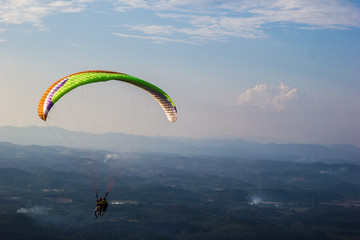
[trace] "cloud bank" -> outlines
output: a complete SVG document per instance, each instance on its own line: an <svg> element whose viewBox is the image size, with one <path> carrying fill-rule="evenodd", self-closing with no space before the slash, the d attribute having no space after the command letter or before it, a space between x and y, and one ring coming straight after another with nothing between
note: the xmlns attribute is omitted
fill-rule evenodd
<svg viewBox="0 0 360 240"><path fill-rule="evenodd" d="M360 28L360 9L358 5L350 1L336 0L319 0L315 1L307 0L291 0L287 1L279 0L229 0L225 1L205 0L152 0L148 1L142 0L118 0L116 10L122 12L132 11L136 9L140 9L154 12L158 17L166 20L167 22L172 21L174 25L153 25L141 23L130 25L126 25L129 31L136 31L145 35L160 36L171 36L174 38L186 38L188 42L225 41L232 37L258 39L268 37L264 30L275 24L281 25L286 24L292 24L299 28L308 29L337 29Z"/></svg>
<svg viewBox="0 0 360 240"><path fill-rule="evenodd" d="M360 7L358 2L347 0L290 0L286 1L280 0L227 0L223 1L209 0L122 0L106 2L114 5L113 9L98 9L109 7L101 1L91 0L58 1L44 0L0 0L0 24L30 24L38 28L45 28L45 18L50 15L59 14L77 13L91 9L94 13L114 11L124 14L138 14L145 11L151 18L138 18L136 23L131 24L123 23L124 30L113 34L122 37L143 39L157 43L172 42L191 44L197 44L212 41L228 41L234 38L245 38L256 39L268 37L268 29L275 25L284 27L289 25L304 29L339 29L360 28ZM159 24L159 22L166 22L166 24Z"/></svg>
<svg viewBox="0 0 360 240"><path fill-rule="evenodd" d="M20 24L29 23L36 27L42 28L44 27L43 20L46 17L53 14L64 13L73 13L82 11L86 9L86 5L87 1L53 1L47 0L43 1L39 0L0 0L0 23L13 24Z"/></svg>
<svg viewBox="0 0 360 240"><path fill-rule="evenodd" d="M265 84L261 84L249 89L238 97L237 105L252 107L255 107L263 109L278 111L283 111L291 104L297 99L299 98L299 94L297 88L292 88L281 83L280 86L269 86Z"/></svg>

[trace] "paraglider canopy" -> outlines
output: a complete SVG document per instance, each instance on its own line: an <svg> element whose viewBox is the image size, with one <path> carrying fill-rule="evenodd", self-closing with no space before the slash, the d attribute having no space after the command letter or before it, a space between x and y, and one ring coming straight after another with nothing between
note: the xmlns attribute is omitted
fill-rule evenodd
<svg viewBox="0 0 360 240"><path fill-rule="evenodd" d="M46 90L41 99L38 106L38 113L40 118L46 121L49 112L55 103L62 97L72 90L83 85L99 82L104 82L112 80L116 80L128 83L138 87L149 93L160 105L164 111L167 117L170 122L175 122L177 119L177 110L175 105L170 97L162 90L158 87L148 82L132 76L123 73L108 71L91 70L93 71L87 71L75 73L60 79L54 83Z"/></svg>

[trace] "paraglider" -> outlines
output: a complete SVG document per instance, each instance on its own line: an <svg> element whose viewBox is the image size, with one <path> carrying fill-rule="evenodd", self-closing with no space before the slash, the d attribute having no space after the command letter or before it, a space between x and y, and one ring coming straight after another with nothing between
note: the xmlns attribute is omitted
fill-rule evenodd
<svg viewBox="0 0 360 240"><path fill-rule="evenodd" d="M95 214L95 218L97 218L99 216L103 216L105 211L107 210L108 205L107 200L108 192L107 192L104 198L98 196L98 193L96 193L96 203Z"/></svg>
<svg viewBox="0 0 360 240"><path fill-rule="evenodd" d="M54 105L63 97L66 97L67 94L74 89L89 84L103 82L107 82L113 80L123 82L137 87L149 93L152 98L158 102L169 121L174 123L177 119L177 110L175 105L171 98L162 90L158 87L144 80L119 72L96 70L85 71L72 74L62 78L52 84L45 92L41 98L38 107L38 115L42 120L46 121L49 114ZM96 194L96 199L95 218L102 216L107 209L108 205L107 200L108 194L113 185L116 183L116 179L107 190L105 197L99 197L97 191L97 183L95 188Z"/></svg>

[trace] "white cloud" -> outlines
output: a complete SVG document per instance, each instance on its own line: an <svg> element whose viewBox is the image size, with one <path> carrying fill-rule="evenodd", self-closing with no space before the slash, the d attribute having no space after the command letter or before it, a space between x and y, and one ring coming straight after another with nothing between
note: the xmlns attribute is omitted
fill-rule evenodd
<svg viewBox="0 0 360 240"><path fill-rule="evenodd" d="M54 1L46 0L48 1L32 0L0 0L0 23L14 24L18 24L29 23L35 26L42 28L43 26L43 19L47 16L52 14L61 13L70 13L83 11L86 7L85 1Z"/></svg>
<svg viewBox="0 0 360 240"><path fill-rule="evenodd" d="M281 111L285 110L288 106L290 104L299 97L298 91L296 88L292 88L281 83L280 86L269 86L265 84L261 84L249 89L245 92L241 94L238 98L237 104L244 106L256 107L269 110Z"/></svg>
<svg viewBox="0 0 360 240"><path fill-rule="evenodd" d="M151 1L141 0L118 0L117 2L118 8L117 6L116 10L119 11L123 12L130 9L134 9L138 8L147 9L150 7L151 3L148 3Z"/></svg>
<svg viewBox="0 0 360 240"><path fill-rule="evenodd" d="M179 42L188 43L212 41L226 41L232 38L250 38L255 39L268 37L267 29L271 23L289 27L294 25L300 29L314 30L327 29L339 29L360 28L360 7L358 3L348 0L226 0L222 1L212 0L114 0L114 10L122 12L138 10L146 10L155 17L165 19L166 25L159 24L159 19L146 23L140 17L137 23L130 25L125 23L124 27L129 31L123 35L133 37L142 35L144 39L149 39L154 42ZM11 24L20 24L29 23L39 28L45 28L44 20L48 15L80 12L90 8L91 2L98 2L99 6L103 1L89 0L4 0L0 0L0 23ZM166 40L154 41L158 37L166 36ZM109 9L102 9L104 13L110 11Z"/></svg>
<svg viewBox="0 0 360 240"><path fill-rule="evenodd" d="M188 39L188 38L206 40L226 40L231 37L252 38L263 38L268 36L263 31L271 24L295 24L298 28L311 30L328 29L346 29L354 27L359 29L360 25L360 9L358 5L346 0L264 0L228 0L224 1L206 0L117 0L117 10L122 11L127 11L135 9L144 9L155 12L156 16L170 20L177 21L171 28L170 34L183 34L182 37ZM156 35L156 33L150 33L149 29L154 27L154 25L146 25L142 23L133 26L125 25L131 31L137 31L143 34ZM159 25L155 28L162 29ZM137 28L140 24L143 28ZM159 32L160 36L164 32ZM169 25L163 27L169 28Z"/></svg>
<svg viewBox="0 0 360 240"><path fill-rule="evenodd" d="M193 42L187 40L181 39L168 38L159 36L147 36L137 35L118 33L114 33L112 34L121 37L133 38L149 40L154 43L163 44L163 43L172 42L190 44L197 44Z"/></svg>
<svg viewBox="0 0 360 240"><path fill-rule="evenodd" d="M123 11L133 9L146 9L158 12L171 12L194 14L194 16L215 16L220 19L224 17L228 17L232 16L242 22L245 20L253 20L261 24L277 22L289 22L307 25L333 28L334 27L360 27L360 10L358 5L347 0L252 0L227 0L223 1L209 0L117 0L118 10Z"/></svg>
<svg viewBox="0 0 360 240"><path fill-rule="evenodd" d="M131 30L136 31L140 31L147 34L160 35L168 35L172 34L177 30L172 26L166 26L152 25L148 25L140 24L138 25L127 25L127 27Z"/></svg>
<svg viewBox="0 0 360 240"><path fill-rule="evenodd" d="M261 8L255 8L249 9L249 12L262 16L267 23L276 22L288 22L311 27L332 28L355 27L360 27L360 16L359 7L348 1L334 0L316 0L318 1L304 0L301 1L297 0L278 0L276 1L270 1Z"/></svg>

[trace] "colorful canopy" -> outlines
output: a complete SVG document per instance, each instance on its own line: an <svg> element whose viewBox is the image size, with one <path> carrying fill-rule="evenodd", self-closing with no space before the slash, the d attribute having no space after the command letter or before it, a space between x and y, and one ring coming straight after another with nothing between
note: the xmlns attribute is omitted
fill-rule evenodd
<svg viewBox="0 0 360 240"><path fill-rule="evenodd" d="M150 94L160 105L164 111L169 121L174 122L177 120L177 110L174 103L168 95L162 90L156 86L150 83L140 79L123 73L108 71L99 71L95 70L93 71L86 71L73 74L65 77L57 81L50 86L43 95L39 103L38 108L38 113L41 119L46 120L50 110L55 103L62 97L72 90L80 86L92 83L100 82L104 82L112 80L116 80L128 83L136 86L144 90Z"/></svg>

